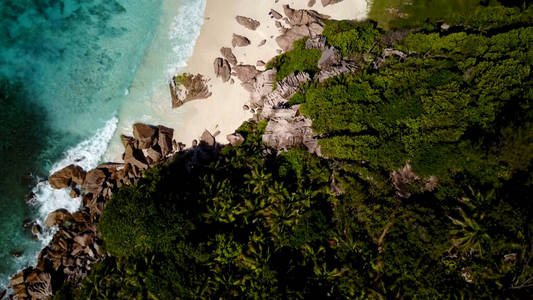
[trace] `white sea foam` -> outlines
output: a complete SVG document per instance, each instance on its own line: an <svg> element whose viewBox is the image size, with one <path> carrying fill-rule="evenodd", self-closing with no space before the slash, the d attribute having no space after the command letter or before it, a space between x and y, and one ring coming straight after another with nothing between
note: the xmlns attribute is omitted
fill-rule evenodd
<svg viewBox="0 0 533 300"><path fill-rule="evenodd" d="M187 61L192 55L194 50L195 42L199 35L204 21L204 13L206 5L206 0L189 0L180 7L178 14L174 17L169 34L169 38L171 42L173 55L168 66L168 77L169 79L176 74L179 70L187 65Z"/></svg>
<svg viewBox="0 0 533 300"><path fill-rule="evenodd" d="M86 170L94 169L97 166L106 150L107 146L117 127L118 119L113 116L102 129L98 130L96 134L90 138L67 150L62 159L53 165L49 174L51 174L71 164L76 164ZM38 212L36 222L44 228L43 224L48 214L58 209L65 209L71 212L75 212L80 208L81 202L81 198L72 199L69 195L69 191L65 189L61 190L54 190L47 181L41 181L33 190L36 196L33 203L37 208ZM54 230L44 231L40 238L44 247L50 242L53 236Z"/></svg>

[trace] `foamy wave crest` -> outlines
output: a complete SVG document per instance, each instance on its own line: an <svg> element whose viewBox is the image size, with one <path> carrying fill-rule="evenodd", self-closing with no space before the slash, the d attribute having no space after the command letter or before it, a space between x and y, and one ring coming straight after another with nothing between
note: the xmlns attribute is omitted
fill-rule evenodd
<svg viewBox="0 0 533 300"><path fill-rule="evenodd" d="M173 55L168 66L168 75L169 79L177 73L179 69L185 67L188 59L192 56L194 50L195 42L199 35L204 21L204 13L206 5L206 0L186 0L181 6L172 24L169 37L172 44Z"/></svg>
<svg viewBox="0 0 533 300"><path fill-rule="evenodd" d="M76 164L86 170L94 169L98 164L106 149L117 127L118 118L114 117L106 123L107 124L92 137L84 141L72 148L66 151L63 158L52 166L50 173L51 174L71 164ZM38 209L36 221L44 229L44 222L48 214L58 209L65 209L71 212L75 212L80 208L81 202L81 197L74 199L69 196L69 191L65 189L61 190L56 190L52 188L47 181L41 181L33 190L35 196L34 204ZM40 238L44 246L50 242L54 233L53 229L48 231L44 231Z"/></svg>

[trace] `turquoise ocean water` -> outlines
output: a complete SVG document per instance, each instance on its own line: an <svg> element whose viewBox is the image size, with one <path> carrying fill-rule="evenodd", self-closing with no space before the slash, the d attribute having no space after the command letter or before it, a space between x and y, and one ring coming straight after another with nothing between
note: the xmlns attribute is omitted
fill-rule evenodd
<svg viewBox="0 0 533 300"><path fill-rule="evenodd" d="M94 167L100 162L115 131L124 107L138 106L142 112L143 101L155 90L167 85L167 80L182 67L191 53L202 23L205 4L203 0L0 0L0 290L7 286L9 276L24 267L35 264L37 254L52 236L53 230L43 232L37 239L33 239L30 231L23 228L24 222L34 220L41 225L49 212L59 208L75 211L80 205L80 199L70 199L65 191L53 191L44 180L51 172L71 163L76 163L88 169ZM30 201L26 197L30 192L35 195Z"/></svg>

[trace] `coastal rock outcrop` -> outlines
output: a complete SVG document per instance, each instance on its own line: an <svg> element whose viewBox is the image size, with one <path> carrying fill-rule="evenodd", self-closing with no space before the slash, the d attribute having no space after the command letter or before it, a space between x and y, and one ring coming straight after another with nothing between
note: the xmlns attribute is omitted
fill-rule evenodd
<svg viewBox="0 0 533 300"><path fill-rule="evenodd" d="M284 30L283 34L277 37L276 41L283 51L290 51L294 42L295 41L304 37L314 37L322 33L324 24L324 21L330 18L329 16L321 14L313 10L307 10L303 9L297 10L290 8L289 5L283 5L284 12L288 19L288 22L291 28Z"/></svg>
<svg viewBox="0 0 533 300"><path fill-rule="evenodd" d="M314 23L318 23L324 26L324 21L330 18L330 16L318 13L318 12L313 10L299 9L293 9L288 5L284 5L283 8L285 14L289 20L290 25L294 26L299 25L308 25Z"/></svg>
<svg viewBox="0 0 533 300"><path fill-rule="evenodd" d="M82 184L85 178L86 173L81 167L74 165L70 165L54 173L50 176L48 180L52 188L57 189L61 189L69 187L72 183L77 184Z"/></svg>
<svg viewBox="0 0 533 300"><path fill-rule="evenodd" d="M255 30L260 26L260 22L251 18L246 17L242 16L237 16L236 19L237 22L241 25L251 30Z"/></svg>
<svg viewBox="0 0 533 300"><path fill-rule="evenodd" d="M62 225L65 221L72 222L73 220L72 216L67 210L63 209L58 209L48 215L45 221L46 226L50 227L58 225Z"/></svg>
<svg viewBox="0 0 533 300"><path fill-rule="evenodd" d="M89 171L82 186L82 189L88 193L90 193L94 195L99 194L103 189L103 185L105 181L106 177L105 173L100 169L94 169L90 171Z"/></svg>
<svg viewBox="0 0 533 300"><path fill-rule="evenodd" d="M57 230L48 246L40 251L37 266L24 269L11 278L10 285L12 287L15 299L27 300L32 299L50 299L54 292L54 288L60 286L63 281L77 281L85 277L93 264L104 259L107 255L102 249L103 242L97 230L97 224L107 201L118 188L136 182L142 175L142 169L159 162L164 161L174 153L182 149L176 141L176 150L173 145L173 138L174 130L163 126L154 126L138 123L132 127L134 137L122 136L122 140L125 145L124 163L104 163L86 173L80 167L73 165L60 170L54 178L54 182L67 188L72 187L72 183L81 184L83 206L79 212L71 213L64 209L57 210L49 214L44 222L47 227L57 226ZM28 222L28 226L32 226L33 234L41 234L41 228L34 222ZM80 192L77 188L70 191ZM215 139L209 134L210 138Z"/></svg>
<svg viewBox="0 0 533 300"><path fill-rule="evenodd" d="M138 142L138 148L142 149L146 149L152 146L152 144L156 135L157 129L151 126L145 124L139 123L135 123L133 126L133 133L134 137Z"/></svg>
<svg viewBox="0 0 533 300"><path fill-rule="evenodd" d="M22 271L17 274L11 279L10 284L14 290L16 299L49 299L53 296L52 289L51 281L51 277L50 273L46 272L36 269L30 267L26 270Z"/></svg>
<svg viewBox="0 0 533 300"><path fill-rule="evenodd" d="M191 74L182 74L182 75L174 77L172 81L169 84L172 100L172 107L175 108L179 107L189 101L201 99L205 99L211 96L211 92L210 92L207 84L208 80L207 78L200 74L193 75Z"/></svg>
<svg viewBox="0 0 533 300"><path fill-rule="evenodd" d="M159 125L158 128L158 144L161 151L162 156L165 157L171 153L173 149L173 142L174 129Z"/></svg>
<svg viewBox="0 0 533 300"><path fill-rule="evenodd" d="M244 47L250 45L251 43L249 39L241 35L235 34L233 34L232 43L232 47Z"/></svg>
<svg viewBox="0 0 533 300"><path fill-rule="evenodd" d="M219 57L215 59L214 64L214 71L217 77L221 78L223 82L226 82L230 80L231 76L231 67L228 61L228 60Z"/></svg>
<svg viewBox="0 0 533 300"><path fill-rule="evenodd" d="M295 105L288 109L275 109L272 113L262 138L263 142L270 147L279 150L285 150L296 147L303 144L308 148L309 152L320 155L320 149L311 128L312 122L311 120L304 117L299 113L299 105Z"/></svg>

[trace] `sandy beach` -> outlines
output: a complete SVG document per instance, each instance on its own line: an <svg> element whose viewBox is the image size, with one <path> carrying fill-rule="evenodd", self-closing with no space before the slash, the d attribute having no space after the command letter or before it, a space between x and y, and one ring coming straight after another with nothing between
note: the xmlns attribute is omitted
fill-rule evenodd
<svg viewBox="0 0 533 300"><path fill-rule="evenodd" d="M276 20L268 14L272 8L283 15L283 5L287 4L296 9L312 9L336 19L364 20L368 13L368 5L366 0L347 0L325 7L318 1L310 8L308 4L309 0L279 0L276 4L275 0L207 0L204 15L204 21L199 35L194 46L194 50L185 67L175 70L176 75L184 73L201 74L209 79L209 89L212 95L206 99L190 101L177 108L171 108L171 97L167 83L162 84L142 103L125 107L120 114L117 132L110 144L103 160L112 161L120 161L124 149L119 137L120 134L131 135L132 123L139 122L156 125L160 124L175 129L174 139L190 147L194 139L198 140L205 129L214 134L218 132L217 143L227 144L226 135L233 133L242 123L252 117L250 110L244 110L243 106L249 103L249 94L242 86L236 76L232 76L234 83L224 82L215 75L213 64L215 59L221 57L220 48L225 47L232 47L232 38L234 33L248 38L252 43L244 47L233 47L232 50L240 64L256 65L259 60L266 62L278 54L279 47L275 39L280 34L280 28L276 27ZM243 16L259 21L261 25L255 30L248 29L236 22L236 16ZM139 94L143 94L147 88L142 80L133 84ZM150 65L152 60L148 58L143 64ZM267 40L264 45L258 46L262 40ZM283 20L279 20L283 26L288 27ZM261 71L265 67L256 67Z"/></svg>
<svg viewBox="0 0 533 300"><path fill-rule="evenodd" d="M281 0L276 3L272 0L251 1L247 0L208 0L205 15L205 20L199 37L196 43L193 56L189 60L184 72L194 74L199 73L211 77L210 86L212 96L207 99L190 102L179 108L182 112L183 119L181 124L176 124L175 139L189 145L192 140L198 138L206 128L211 132L221 131L217 139L218 143L226 143L226 135L231 133L241 124L252 116L251 112L243 110L243 105L248 103L249 94L235 77L235 84L225 83L214 74L213 62L215 58L221 56L220 47L231 47L232 35L235 33L246 37L251 41L251 45L244 47L237 47L232 49L239 63L254 65L260 60L267 62L277 54L278 46L275 39L280 33L269 13L272 8L283 14L283 5L289 4L291 8L307 9L308 0ZM365 19L367 15L367 0L345 0L343 2L325 7L318 1L311 9L330 16L334 19ZM260 26L254 31L248 29L237 23L235 19L238 15L248 17L261 22ZM258 47L259 43L266 38L266 44ZM265 67L258 67L260 71Z"/></svg>

